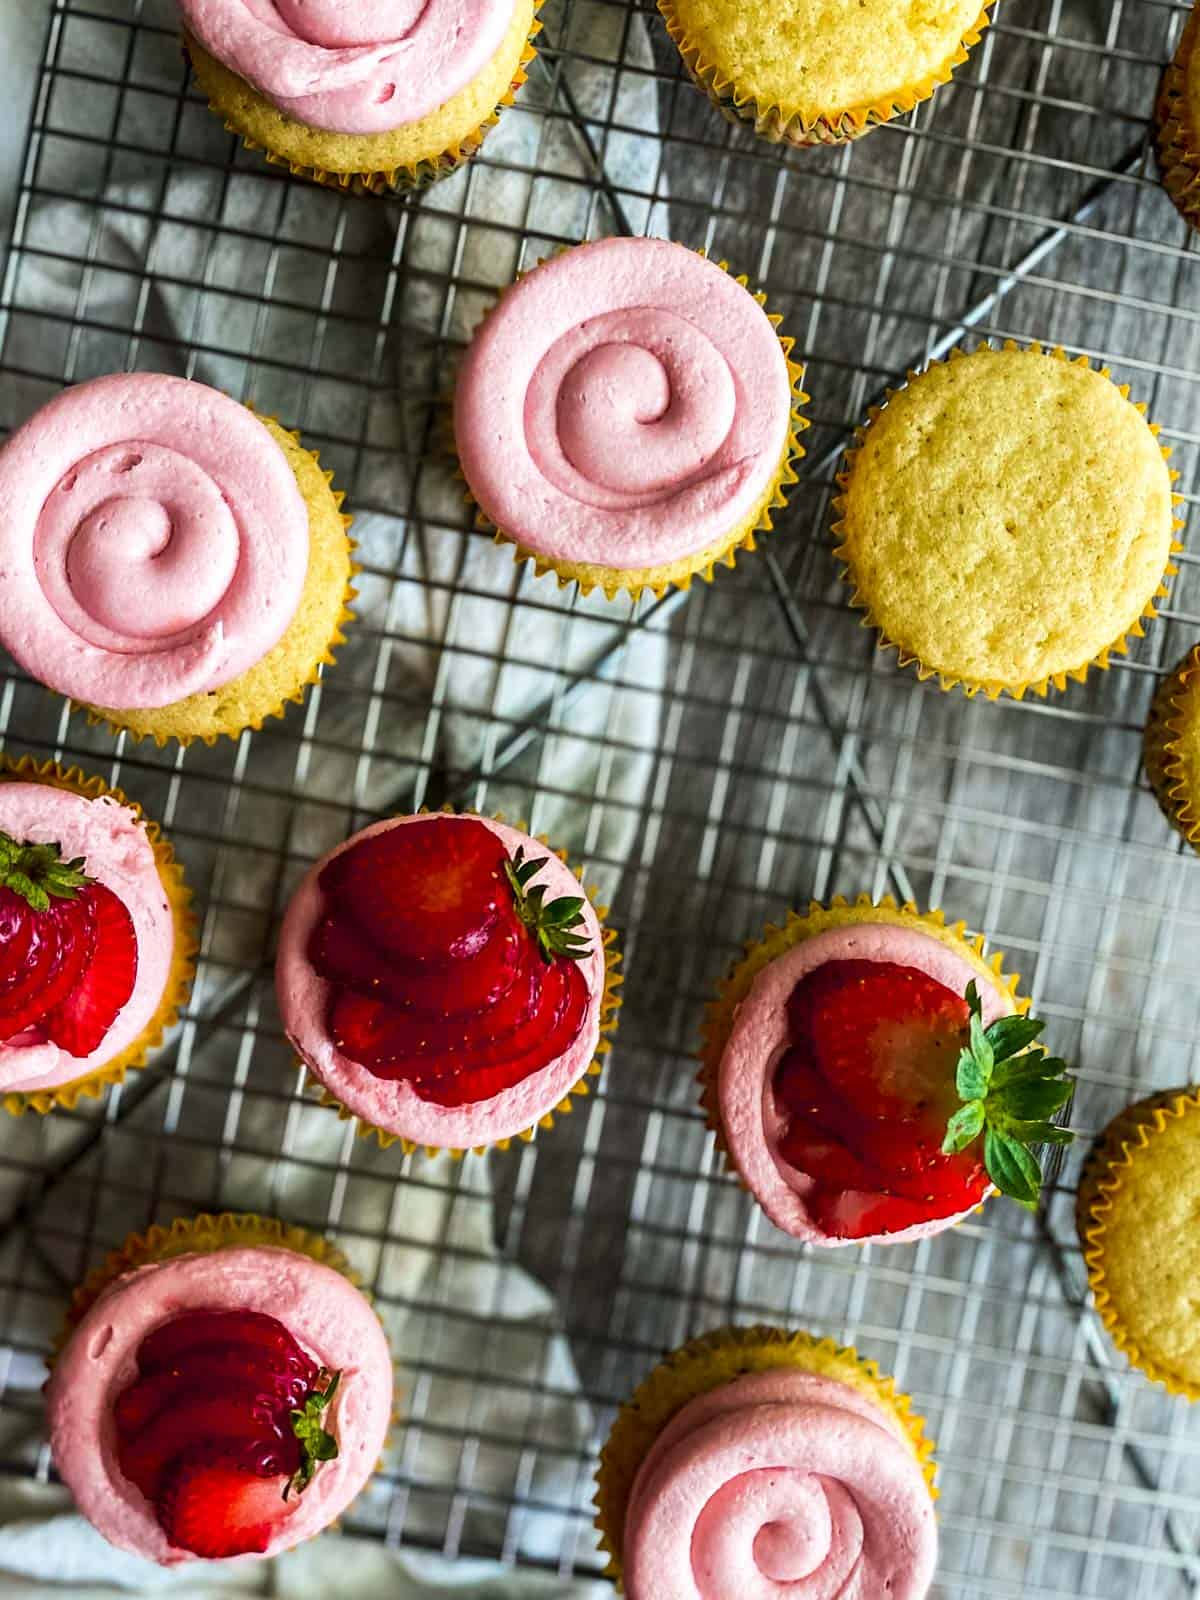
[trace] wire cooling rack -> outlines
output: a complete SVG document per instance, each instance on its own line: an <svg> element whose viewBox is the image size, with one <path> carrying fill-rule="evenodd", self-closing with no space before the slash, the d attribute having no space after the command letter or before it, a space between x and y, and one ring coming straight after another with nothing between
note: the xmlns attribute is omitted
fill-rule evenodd
<svg viewBox="0 0 1200 1600"><path fill-rule="evenodd" d="M910 893L986 930L1023 972L1058 1051L1079 1061L1075 1125L1092 1131L1135 1095L1196 1077L1200 869L1163 824L1139 770L1139 734L1157 678L1200 634L1200 579L1191 556L1149 637L1111 671L1046 702L967 703L901 673L856 625L835 578L827 536L832 470L850 429L889 380L964 338L1037 337L1109 363L1161 423L1189 503L1197 486L1200 253L1157 183L1149 117L1186 8L1169 0L1009 0L953 84L911 119L841 151L781 152L727 127L685 81L655 13L614 0L549 0L542 53L518 106L469 172L417 199L378 202L314 189L238 150L188 87L167 3L58 0L50 22L3 301L0 425L8 430L64 384L125 366L191 372L281 415L323 451L364 531L363 621L319 690L257 736L182 752L113 741L6 665L0 719L9 751L80 762L133 792L172 832L198 892L205 963L188 1021L161 1060L101 1106L7 1125L0 1134L1 1470L15 1479L49 1479L36 1372L67 1288L128 1229L208 1207L258 1208L339 1235L401 1331L406 1413L384 1472L347 1527L394 1543L584 1575L598 1570L589 1504L594 1452L618 1404L664 1349L726 1320L791 1322L854 1340L912 1391L941 1445L941 1600L1168 1600L1200 1591L1197 1419L1116 1359L1086 1302L1072 1217L1075 1152L1036 1221L1006 1205L920 1246L815 1255L774 1232L719 1166L694 1101L692 1056L703 1001L742 939L808 895ZM437 415L457 351L495 286L554 247L589 235L646 228L726 257L767 291L807 361L812 423L800 486L764 549L706 588L641 606L588 604L517 571L472 530L437 450ZM378 1152L304 1100L270 997L271 945L286 896L312 858L381 812L446 800L509 810L553 831L611 892L628 971L622 1028L600 1091L533 1145L460 1165Z"/></svg>

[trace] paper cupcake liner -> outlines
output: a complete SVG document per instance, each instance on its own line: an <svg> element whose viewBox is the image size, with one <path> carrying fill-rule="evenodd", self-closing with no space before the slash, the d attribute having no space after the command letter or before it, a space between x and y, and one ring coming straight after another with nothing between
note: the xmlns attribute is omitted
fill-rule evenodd
<svg viewBox="0 0 1200 1600"><path fill-rule="evenodd" d="M1200 1401L1200 1375L1193 1381L1171 1370L1152 1352L1142 1347L1128 1326L1121 1306L1112 1297L1107 1279L1106 1260L1109 1239L1124 1227L1138 1229L1141 1219L1127 1210L1123 1225L1121 1197L1129 1171L1168 1127L1186 1116L1200 1114L1200 1092L1191 1088L1162 1091L1122 1111L1103 1131L1086 1160L1077 1195L1076 1220L1095 1306L1113 1343L1131 1364L1173 1395Z"/></svg>
<svg viewBox="0 0 1200 1600"><path fill-rule="evenodd" d="M836 480L841 491L832 502L836 516L832 531L837 543L834 554L840 565L842 581L851 588L850 606L864 613L861 625L875 632L880 650L896 651L900 667L915 666L920 681L937 678L943 691L961 690L969 699L981 693L993 701L1006 694L1019 701L1030 691L1044 698L1052 687L1063 692L1069 680L1084 684L1091 669L1109 670L1112 655L1126 656L1131 639L1145 637L1143 623L1158 616L1155 601L1168 598L1168 580L1178 574L1178 567L1168 559L1162 579L1140 614L1117 638L1092 657L1073 668L1033 680L1012 684L999 680L969 680L927 665L890 638L855 583L846 550L846 491L854 469L854 461L870 427L897 391L888 389L883 405L869 407L867 423L855 428L856 444L849 447ZM1013 340L1004 340L1003 351L1023 351L1091 369L1092 364L1086 356L1070 358L1060 346L1047 351L1038 340L1025 346ZM913 383L934 366L945 364L939 359L919 372L911 368L907 373L908 383ZM968 352L959 346L949 352L946 361L967 358ZM1172 538L1170 555L1180 554L1184 545ZM984 341L973 353L994 351L994 347ZM1116 385L1122 398L1129 399L1129 385ZM1184 520L1175 516L1172 526L1176 532L1184 527ZM1138 412L1145 416L1146 403L1132 402ZM1171 447L1159 446L1165 460L1170 460ZM1172 492L1172 505L1181 505L1183 496ZM1100 377L1111 378L1110 368L1100 367ZM1159 424L1147 423L1156 438L1160 432ZM1169 468L1170 481L1175 484L1180 473Z"/></svg>
<svg viewBox="0 0 1200 1600"><path fill-rule="evenodd" d="M152 739L159 749L174 741L184 747L196 741L213 747L221 738L237 739L246 730L260 731L267 719L284 717L288 703L303 703L309 688L320 681L323 668L337 664L334 652L347 641L344 629L356 620L350 604L358 595L353 581L360 569L352 557L357 545L347 536L353 519L342 512L345 492L333 489L333 472L320 469L320 453L306 449L298 432L284 428L275 417L254 413L286 452L309 510L311 528L340 566L337 540L344 540L346 560L338 610L329 620L327 636L319 648L297 649L293 687L281 693L271 681L277 664L291 652L296 634L302 634L311 611L326 609L329 603L322 580L313 567L289 629L263 659L217 693L245 695L249 703L245 717L224 720L213 709L213 695L202 692L162 708L148 710L107 708L74 701L71 708L83 710L90 724L107 727L112 734L127 734L135 740Z"/></svg>
<svg viewBox="0 0 1200 1600"><path fill-rule="evenodd" d="M1196 645L1162 684L1155 697L1145 730L1143 753L1147 777L1166 818L1195 849L1200 850L1200 798L1189 785L1180 745L1186 731L1189 700L1200 691L1200 645Z"/></svg>
<svg viewBox="0 0 1200 1600"><path fill-rule="evenodd" d="M968 935L965 921L949 924L941 909L922 913L911 901L900 906L891 895L876 901L862 893L853 904L839 895L827 907L813 900L804 914L789 911L783 926L768 924L761 938L746 945L746 954L718 984L716 997L708 1004L702 1028L700 1084L702 1108L728 1170L741 1180L726 1143L720 1117L718 1093L718 1071L738 1009L759 973L793 947L831 928L868 924L885 924L916 929L937 939L976 969L981 977L998 984L1010 997L1017 1013L1029 1011L1030 999L1017 996L1018 974L1004 974L1004 955L998 951L986 958L984 937Z"/></svg>
<svg viewBox="0 0 1200 1600"><path fill-rule="evenodd" d="M591 1094L591 1080L603 1072L604 1058L612 1049L610 1036L616 1027L621 1001L618 991L624 981L618 970L622 957L616 946L616 932L604 925L609 909L598 901L595 888L582 882L582 868L571 868L600 922L605 962L605 983L600 1002L600 1034L592 1061L563 1097L531 1125L510 1136L469 1147L470 1152L482 1156L488 1149L508 1150L514 1141L531 1142L539 1130L550 1131L556 1116L572 1113L574 1100ZM314 1074L303 1060L297 1061L305 1073L305 1087L326 1107L336 1110L341 1121L355 1121L357 1138L376 1139L383 1149L398 1143L406 1155L422 1150L431 1157L442 1153L459 1160L468 1153L468 1148L424 1144L370 1122L343 1104ZM567 852L554 849L546 837L538 834L535 838L569 868ZM479 815L468 809L445 806L442 813L468 816ZM504 823L507 819L498 812L492 820ZM420 814L428 814L428 808L422 808ZM527 832L522 823L515 826Z"/></svg>
<svg viewBox="0 0 1200 1600"><path fill-rule="evenodd" d="M1164 186L1183 217L1194 227L1200 227L1200 130L1195 127L1189 110L1187 81L1200 33L1200 11L1192 8L1174 59L1165 71L1156 109L1158 149Z"/></svg>
<svg viewBox="0 0 1200 1600"><path fill-rule="evenodd" d="M729 78L715 61L708 59L702 46L691 39L678 9L678 0L658 0L658 9L691 77L725 119L735 125L748 126L768 141L802 147L847 143L863 136L874 127L912 111L920 103L931 98L937 88L950 81L954 70L968 59L968 51L977 44L990 19L988 13L995 0L987 0L978 17L947 60L923 78L879 100L839 112L806 114L795 106L760 101Z"/></svg>
<svg viewBox="0 0 1200 1600"><path fill-rule="evenodd" d="M511 546L517 566L532 562L535 578L554 574L561 589L575 582L585 597L599 588L610 601L623 591L635 600L646 590L660 598L673 588L688 591L696 576L712 584L717 565L734 569L738 553L757 549L757 534L773 531L773 512L786 508L788 490L799 481L794 467L806 454L799 437L811 424L802 412L811 397L801 388L805 366L792 360L795 338L777 335L787 364L791 396L788 434L776 473L758 505L737 526L702 550L670 563L644 568L623 568L571 562L536 552L489 519L467 486L463 489L467 503L475 507L475 527L492 535L496 544ZM751 290L747 276L741 273L733 280L748 291L760 306L766 309L767 294ZM767 311L769 320L778 332L783 315ZM509 291L504 289L487 316L495 315ZM533 268L519 274L511 288L544 263L540 260ZM715 264L729 276L729 264L723 260ZM467 485L460 466L458 476ZM707 259L705 250L694 252ZM553 254L561 254L571 247L567 246Z"/></svg>
<svg viewBox="0 0 1200 1600"><path fill-rule="evenodd" d="M828 1338L766 1326L728 1327L698 1337L666 1357L650 1374L621 1409L603 1449L596 1478L596 1526L608 1564L605 1575L621 1590L623 1529L630 1496L638 1471L664 1427L688 1402L745 1375L781 1369L800 1369L843 1382L891 1415L903 1429L928 1486L931 1498L936 1498L934 1444L925 1434L925 1423L892 1377L883 1375L875 1362Z"/></svg>
<svg viewBox="0 0 1200 1600"><path fill-rule="evenodd" d="M409 163L351 171L340 171L295 161L255 136L248 124L222 98L231 86L252 94L255 108L279 116L276 108L184 32L184 54L198 83L207 96L209 109L221 119L226 130L239 138L247 151L261 152L269 164L286 168L292 175L331 188L379 196L420 190L460 169L477 154L486 137L527 80L527 70L538 54L534 42L544 26L537 16L546 0L534 0L534 19L512 80L492 110L468 133L445 147ZM364 144L382 136L362 136Z"/></svg>
<svg viewBox="0 0 1200 1600"><path fill-rule="evenodd" d="M191 894L172 847L156 823L145 818L141 808L120 790L106 785L100 778L84 774L79 768L65 768L52 761L38 762L29 757L14 759L0 752L0 783L11 780L38 783L94 799L107 796L134 813L143 824L155 858L158 875L171 907L174 930L174 952L170 973L156 1012L136 1039L125 1051L103 1066L67 1083L32 1091L9 1091L3 1094L3 1108L14 1117L29 1111L45 1114L57 1107L72 1110L81 1098L99 1099L108 1086L122 1082L128 1073L143 1066L150 1053L160 1045L166 1032L175 1025L191 990L197 947L195 919L190 910Z"/></svg>

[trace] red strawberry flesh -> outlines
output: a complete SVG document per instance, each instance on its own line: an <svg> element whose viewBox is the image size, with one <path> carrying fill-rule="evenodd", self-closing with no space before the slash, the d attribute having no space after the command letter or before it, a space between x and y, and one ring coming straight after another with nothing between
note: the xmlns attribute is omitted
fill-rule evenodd
<svg viewBox="0 0 1200 1600"><path fill-rule="evenodd" d="M50 1040L71 1055L82 1058L96 1052L134 991L138 967L137 937L132 918L122 901L106 887L96 882L82 890L79 898L90 903L94 919L95 935L91 960L64 999L40 1019L40 1026Z"/></svg>
<svg viewBox="0 0 1200 1600"><path fill-rule="evenodd" d="M26 906L25 915L33 924L21 966L0 994L0 1039L8 1039L39 1022L68 997L91 961L96 939L94 907L80 895L74 901L54 900L45 912L36 912ZM11 890L0 890L6 896Z"/></svg>
<svg viewBox="0 0 1200 1600"><path fill-rule="evenodd" d="M969 1036L967 1002L923 972L891 963L848 960L825 963L799 981L787 1003L790 1045L777 1066L772 1085L776 1109L783 1122L778 1151L781 1160L813 1181L805 1202L818 1225L831 1237L861 1238L894 1232L968 1209L982 1198L989 1184L975 1145L955 1156L942 1155L941 1142L948 1117L958 1104L954 1081L958 1057Z"/></svg>
<svg viewBox="0 0 1200 1600"><path fill-rule="evenodd" d="M285 1476L261 1476L227 1462L221 1454L200 1446L179 1459L165 1479L157 1500L158 1519L172 1545L206 1559L223 1559L241 1555L262 1554L269 1548L272 1538L292 1514L298 1501L284 1501Z"/></svg>
<svg viewBox="0 0 1200 1600"><path fill-rule="evenodd" d="M351 846L321 871L322 914L310 938L308 956L316 972L330 984L326 1022L334 1047L380 1079L409 1082L420 1098L448 1107L478 1103L511 1088L569 1050L585 1024L591 997L582 967L567 954L545 954L531 925L538 914L509 880L507 850L496 832L474 819L440 816L396 826ZM521 870L538 878L538 858Z"/></svg>

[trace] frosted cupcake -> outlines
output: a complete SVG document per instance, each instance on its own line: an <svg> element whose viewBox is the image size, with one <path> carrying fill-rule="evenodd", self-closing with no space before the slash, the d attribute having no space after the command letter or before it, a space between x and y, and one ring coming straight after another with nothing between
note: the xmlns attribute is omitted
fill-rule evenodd
<svg viewBox="0 0 1200 1600"><path fill-rule="evenodd" d="M1175 572L1174 476L1143 408L1084 359L1008 343L999 351L986 346L929 367L872 413L839 477L838 552L867 625L924 678L991 698L1064 688L1128 649Z"/></svg>
<svg viewBox="0 0 1200 1600"><path fill-rule="evenodd" d="M541 27L534 19L540 0L428 0L423 5L337 0L181 0L185 40L195 74L213 109L248 144L300 175L344 187L354 184L372 191L414 187L452 171L473 155L525 79L525 68L535 55L531 41Z"/></svg>
<svg viewBox="0 0 1200 1600"><path fill-rule="evenodd" d="M340 497L297 437L205 385L155 373L108 376L67 390L35 414L0 450L0 577L0 642L32 676L120 730L164 742L235 736L299 699L342 639L352 562Z"/></svg>
<svg viewBox="0 0 1200 1600"><path fill-rule="evenodd" d="M744 6L733 0L659 0L659 8L692 76L728 120L751 124L762 137L801 146L847 142L911 109L951 77L988 22L987 11L978 0L952 0L934 7L899 6L892 0L781 0L769 6Z"/></svg>
<svg viewBox="0 0 1200 1600"><path fill-rule="evenodd" d="M724 1329L695 1340L665 1358L621 1411L600 1459L596 1521L613 1580L629 1600L729 1600L733 1595L861 1595L864 1600L921 1600L928 1594L937 1559L932 1447L907 1397L856 1351L805 1334L757 1327Z"/></svg>
<svg viewBox="0 0 1200 1600"><path fill-rule="evenodd" d="M443 814L395 818L365 830L315 865L288 906L281 934L276 974L280 1013L288 1036L329 1103L385 1142L462 1152L525 1137L570 1107L570 1095L586 1093L616 1011L613 937L564 860L522 831L484 818Z"/></svg>
<svg viewBox="0 0 1200 1600"><path fill-rule="evenodd" d="M1193 4L1175 57L1165 73L1157 109L1158 146L1164 184L1183 217L1193 226L1200 226L1200 54L1197 50L1197 41L1200 37L1200 13Z"/></svg>
<svg viewBox="0 0 1200 1600"><path fill-rule="evenodd" d="M1016 976L1004 976L1001 956L985 959L982 939L967 939L964 925L947 926L942 915L863 896L853 907L841 898L769 928L722 984L706 1018L701 1084L703 1106L727 1159L774 1225L800 1240L821 1246L911 1242L939 1233L962 1220L996 1189L1033 1209L1043 1179L1035 1147L1073 1137L1049 1120L1071 1095L1064 1065L1034 1044L1043 1026L1025 1015L1029 1002L1016 997Z"/></svg>
<svg viewBox="0 0 1200 1600"><path fill-rule="evenodd" d="M1126 1109L1108 1125L1094 1146L1081 1178L1077 1199L1077 1223L1097 1310L1116 1345L1134 1366L1175 1394L1193 1401L1200 1399L1200 1339L1195 1314L1194 1288L1200 1269L1200 1246L1194 1222L1200 1199L1200 1098L1194 1088L1159 1093Z"/></svg>
<svg viewBox="0 0 1200 1600"><path fill-rule="evenodd" d="M170 846L125 796L76 770L0 758L0 1094L10 1113L75 1106L81 1096L95 1097L144 1061L173 1023L189 991L195 945L188 892Z"/></svg>
<svg viewBox="0 0 1200 1600"><path fill-rule="evenodd" d="M1147 776L1166 817L1193 847L1200 849L1200 646L1195 646L1162 683L1154 699L1145 732L1144 757Z"/></svg>
<svg viewBox="0 0 1200 1600"><path fill-rule="evenodd" d="M508 290L475 335L458 376L454 415L456 442L464 476L486 524L542 572L607 594L686 588L697 574L711 581L715 563L732 566L739 549L751 549L795 478L791 465L799 454L799 369L788 358L792 346L744 283L694 252L663 240L615 238L577 246L545 262Z"/></svg>
<svg viewBox="0 0 1200 1600"><path fill-rule="evenodd" d="M87 1520L114 1546L168 1567L200 1559L277 1555L318 1533L341 1515L375 1470L386 1438L392 1411L392 1367L384 1332L340 1253L325 1241L274 1221L225 1215L199 1218L133 1237L77 1293L47 1389L50 1441L56 1467Z"/></svg>

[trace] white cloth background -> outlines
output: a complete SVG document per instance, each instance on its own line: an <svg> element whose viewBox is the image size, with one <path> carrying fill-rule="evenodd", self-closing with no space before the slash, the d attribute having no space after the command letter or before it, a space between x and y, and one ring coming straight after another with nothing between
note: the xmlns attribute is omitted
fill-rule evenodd
<svg viewBox="0 0 1200 1600"><path fill-rule="evenodd" d="M478 538L464 542L436 528L461 519L461 488L448 471L422 474L422 507L433 528L408 528L401 518L376 513L357 519L354 531L369 565L411 580L436 572L447 588L366 579L357 610L367 625L342 658L352 662L363 634L384 627L407 642L390 646L417 688L444 705L439 735L447 763L461 769L478 758L487 708L518 719L548 692L545 673L444 650L456 638L486 651L582 666L611 638L615 613L601 601L583 604L563 620L498 599L458 604L451 587L466 577L474 591L506 598L514 588L511 555ZM66 1493L52 1486L9 1482L0 1492L0 1596L70 1595L76 1600L120 1590L198 1600L231 1595L390 1597L412 1600L461 1595L486 1600L588 1600L609 1591L605 1585L390 1550L372 1541L327 1536L278 1561L165 1573L110 1549L70 1509ZM396 1186L406 1246L383 1246L381 1260L357 1263L368 1275L409 1283L422 1305L503 1306L505 1328L537 1330L538 1338L500 1337L490 1369L511 1372L514 1382L475 1400L474 1425L505 1438L542 1437L586 1449L593 1425L583 1400L537 1401L532 1386L541 1383L568 1397L579 1386L554 1299L527 1273L495 1253L486 1164L467 1162L449 1189ZM622 754L599 772L600 744L557 734L546 742L539 771L546 790L603 795L619 804L590 806L596 853L620 861L629 847L650 764L640 754ZM2 0L0 226L6 236L47 10L46 0ZM632 697L596 692L572 714L571 731L609 735L620 752L653 750L665 656L664 636L640 629L629 644L624 671L651 691ZM477 1335L452 1318L436 1323L436 1311L385 1319L403 1371L405 1354L436 1338L439 1368L454 1371L459 1340L463 1370L478 1370L466 1341ZM447 230L438 219L461 205L462 174L438 187L410 222L407 249L415 266L442 271ZM27 260L22 264L22 303L71 312L80 287L76 266ZM624 14L602 4L575 6L571 34L585 57L599 61L616 56ZM491 135L488 151L529 167L536 161L540 119L516 112ZM495 233L468 231L463 244L472 279L503 284L516 265L497 249ZM486 192L489 215L519 227L530 199L528 177L496 173ZM300 1148L306 1157L337 1162L345 1135L333 1117L301 1112ZM653 79L621 82L618 120L651 130L656 116ZM529 1517L522 1528L517 1553L554 1562L561 1539L560 1522ZM173 255L159 254L151 269L195 282L207 240L195 229ZM256 778L291 783L296 750L274 738L255 749ZM358 1188L351 1174L341 1214L347 1227L375 1231L378 1186ZM386 752L417 757L429 726L423 709L387 727ZM105 254L139 264L143 237L125 229L119 209L106 210ZM191 293L155 283L161 317L185 335L196 314ZM95 210L61 202L36 224L60 241L94 220ZM581 105L607 102L611 76L602 66L573 67L572 88ZM399 456L370 487L373 502L402 506L408 499L407 469ZM213 175L200 170L176 183L172 203L203 215ZM534 827L558 833L579 822L577 801L551 799L535 814ZM422 340L402 355L396 390L427 394L430 380L420 369ZM397 787L397 766L389 762L361 795L363 804L386 810ZM462 1386L435 1380L425 1411L444 1418L463 1402ZM454 1482L458 1448L434 1443L423 1455L424 1469ZM515 1459L480 1468L481 1486L511 1495L516 1465ZM556 1482L538 1480L539 1498L561 1503L578 1497L571 1467ZM240 1176L238 1204L256 1209L266 1177L249 1166ZM333 741L358 738L358 725L338 727L343 711L322 707L321 733ZM437 309L416 302L397 309L407 325L437 330ZM221 277L237 281L239 240L221 239ZM9 1382L36 1391L43 1375L36 1362L15 1365ZM627 139L611 156L616 163L649 161L644 141ZM233 388L231 373L212 361L192 369L195 377ZM326 410L332 431L352 431L336 394ZM250 1107L239 1126L252 1139L255 1117L278 1117L274 1106ZM163 82L177 82L179 57L164 39ZM451 332L466 338L478 308L462 307ZM354 1166L396 1165L391 1155L359 1153ZM138 204L146 200L135 183L106 197ZM295 1185L288 1191L299 1212L321 1211ZM634 225L665 232L665 217L634 217ZM466 1252L452 1270L443 1270L447 1243ZM503 786L492 784L487 803L503 806ZM612 221L597 213L595 232L609 231ZM558 231L569 233L576 224L559 215ZM402 208L386 201L394 223ZM392 1449L404 1450L403 1426ZM632 46L649 52L642 34Z"/></svg>

